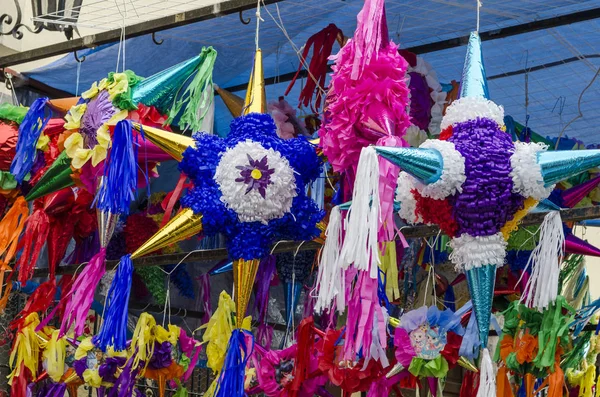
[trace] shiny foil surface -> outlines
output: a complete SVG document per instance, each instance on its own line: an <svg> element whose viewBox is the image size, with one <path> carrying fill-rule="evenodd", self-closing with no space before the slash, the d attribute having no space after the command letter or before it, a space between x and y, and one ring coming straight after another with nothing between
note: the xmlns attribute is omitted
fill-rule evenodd
<svg viewBox="0 0 600 397"><path fill-rule="evenodd" d="M552 151L538 152L538 163L540 166L545 185L547 187L581 173L589 169L600 166L600 150L565 150L563 151Z"/></svg>
<svg viewBox="0 0 600 397"><path fill-rule="evenodd" d="M471 32L467 49L467 53L465 59L459 92L459 98L468 97L480 97L489 99L489 92L483 58L481 47L481 41L477 32Z"/></svg>
<svg viewBox="0 0 600 397"><path fill-rule="evenodd" d="M136 104L140 102L147 106L154 106L162 113L171 108L178 91L181 95L184 91L179 88L189 79L199 66L202 60L201 56L196 56L145 79L132 88L132 101Z"/></svg>
<svg viewBox="0 0 600 397"><path fill-rule="evenodd" d="M175 216L162 228L134 252L131 256L132 259L138 258L193 236L199 233L203 230L202 223L202 214L196 214L189 208L185 208Z"/></svg>
<svg viewBox="0 0 600 397"><path fill-rule="evenodd" d="M139 131L143 129L144 136L148 140L178 161L182 161L183 152L189 147L194 147L194 140L190 137L167 131L162 130L158 128L142 125L138 123L132 123L134 128Z"/></svg>
<svg viewBox="0 0 600 397"><path fill-rule="evenodd" d="M441 154L438 150L427 148L392 147L376 146L375 148L378 154L400 167L401 169L425 184L430 184L435 182L440 179L443 168L443 158Z"/></svg>
<svg viewBox="0 0 600 397"><path fill-rule="evenodd" d="M72 172L70 165L71 165L71 159L67 156L66 151L63 151L35 185L34 185L25 198L29 202L67 187L74 186L75 184L71 176Z"/></svg>
<svg viewBox="0 0 600 397"><path fill-rule="evenodd" d="M492 303L493 299L496 273L496 266L492 265L485 265L480 267L471 269L466 271L466 275L474 311L479 329L480 339L483 347L487 346L490 322L490 315L492 311Z"/></svg>
<svg viewBox="0 0 600 397"><path fill-rule="evenodd" d="M236 305L236 327L240 328L246 313L247 307L249 302L260 261L259 259L247 260L241 259L234 261L233 267L234 273L234 298Z"/></svg>

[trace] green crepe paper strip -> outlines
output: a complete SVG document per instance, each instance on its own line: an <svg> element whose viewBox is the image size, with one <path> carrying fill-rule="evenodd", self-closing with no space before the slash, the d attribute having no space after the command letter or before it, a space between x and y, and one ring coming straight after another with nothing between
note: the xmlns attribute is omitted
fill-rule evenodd
<svg viewBox="0 0 600 397"><path fill-rule="evenodd" d="M116 108L123 110L135 110L138 108L138 104L132 101L131 88L143 80L143 77L137 76L133 71L129 70L125 70L123 73L127 76L128 82L128 89L126 93L117 94L113 99L112 103ZM115 81L114 78L115 72L110 72L107 79L109 83L113 83Z"/></svg>
<svg viewBox="0 0 600 397"><path fill-rule="evenodd" d="M16 188L18 184L13 175L8 171L0 171L0 190L11 190Z"/></svg>
<svg viewBox="0 0 600 397"><path fill-rule="evenodd" d="M178 363L183 369L184 372L188 370L191 360L185 353L182 353L182 354Z"/></svg>
<svg viewBox="0 0 600 397"><path fill-rule="evenodd" d="M586 359L586 355L589 350L590 346L590 339L594 332L589 331L587 332L582 332L574 342L571 350L566 353L564 358L561 364L561 368L566 372L567 369L573 368L573 369L577 368L582 361ZM595 366L595 361L591 363L588 363Z"/></svg>
<svg viewBox="0 0 600 397"><path fill-rule="evenodd" d="M18 124L21 124L25 116L29 109L28 107L19 106L15 106L7 103L0 104L0 120L6 120L14 122Z"/></svg>
<svg viewBox="0 0 600 397"><path fill-rule="evenodd" d="M164 272L157 266L151 266L149 267L140 267L135 270L137 274L141 277L152 296L158 304L162 304L166 301L166 297L165 276Z"/></svg>
<svg viewBox="0 0 600 397"><path fill-rule="evenodd" d="M410 373L417 377L427 377L444 378L447 374L449 369L448 362L441 355L432 360L428 360L416 357L413 358L410 365L408 369Z"/></svg>
<svg viewBox="0 0 600 397"><path fill-rule="evenodd" d="M193 132L197 132L201 129L203 120L207 114L214 99L214 92L212 75L217 53L211 46L207 48L203 48L200 55L202 59L199 68L192 81L186 89L184 93L174 104L169 113L169 117L165 124L171 124L176 117L181 111L185 104L185 108L178 122L179 127L183 130L189 129ZM200 110L204 110L202 114L198 114Z"/></svg>
<svg viewBox="0 0 600 397"><path fill-rule="evenodd" d="M559 275L559 291L563 292L563 296L565 291L563 289L566 283L576 275L579 274L580 267L583 265L584 257L583 255L571 255L567 258L563 262L562 268Z"/></svg>
<svg viewBox="0 0 600 397"><path fill-rule="evenodd" d="M507 250L523 250L530 251L534 250L537 245L539 238L539 226L529 226L525 227L519 227L519 229L511 234L508 241Z"/></svg>
<svg viewBox="0 0 600 397"><path fill-rule="evenodd" d="M182 385L178 379L175 380L175 381L178 387L177 390L173 396L174 397L188 397L188 390Z"/></svg>
<svg viewBox="0 0 600 397"><path fill-rule="evenodd" d="M557 346L560 339L563 343L567 342L569 331L569 324L574 320L575 310L569 306L563 296L558 296L556 301L552 304L544 311L541 325L538 337L539 349L538 354L532 363L539 369L549 369L553 371ZM563 309L567 309L567 315L563 314Z"/></svg>

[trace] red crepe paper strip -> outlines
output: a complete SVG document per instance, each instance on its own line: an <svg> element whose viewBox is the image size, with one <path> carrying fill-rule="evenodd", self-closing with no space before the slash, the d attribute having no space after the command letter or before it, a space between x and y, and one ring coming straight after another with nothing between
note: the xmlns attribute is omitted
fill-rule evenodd
<svg viewBox="0 0 600 397"><path fill-rule="evenodd" d="M53 278L38 286L28 299L26 304L22 311L11 321L10 326L11 329L20 329L28 315L35 312L44 313L50 306L53 303L57 288L55 279Z"/></svg>
<svg viewBox="0 0 600 397"><path fill-rule="evenodd" d="M294 364L294 377L290 388L291 390L290 397L294 397L298 395L303 383L309 376L309 367L311 359L311 356L315 342L314 321L312 316L302 320L299 326L297 338L298 344L301 348L298 349Z"/></svg>
<svg viewBox="0 0 600 397"><path fill-rule="evenodd" d="M49 226L49 218L43 208L37 208L29 218L28 218L24 234L22 239L23 249L22 253L17 263L19 271L18 281L23 285L32 278L37 261L48 236Z"/></svg>

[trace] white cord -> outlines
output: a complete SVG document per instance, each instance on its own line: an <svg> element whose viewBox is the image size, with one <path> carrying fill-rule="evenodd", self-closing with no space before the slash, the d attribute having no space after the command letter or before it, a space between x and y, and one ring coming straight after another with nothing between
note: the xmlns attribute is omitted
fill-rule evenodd
<svg viewBox="0 0 600 397"><path fill-rule="evenodd" d="M261 6L261 0L257 0L256 17L256 22L255 43L255 50L257 51L260 49L259 44L260 21L264 21L261 16L260 8Z"/></svg>
<svg viewBox="0 0 600 397"><path fill-rule="evenodd" d="M81 65L82 61L78 61L77 63L76 88L75 96L79 96L79 87L80 77Z"/></svg>
<svg viewBox="0 0 600 397"><path fill-rule="evenodd" d="M479 33L480 27L480 9L482 6L482 0L476 0L477 2L477 14L476 29L477 33Z"/></svg>

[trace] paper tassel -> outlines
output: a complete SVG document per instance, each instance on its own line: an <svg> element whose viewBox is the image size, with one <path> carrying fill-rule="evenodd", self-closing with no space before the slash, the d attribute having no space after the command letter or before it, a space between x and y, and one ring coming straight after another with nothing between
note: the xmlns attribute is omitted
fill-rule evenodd
<svg viewBox="0 0 600 397"><path fill-rule="evenodd" d="M292 283L290 282L284 282L285 303L286 323L286 335L287 335L293 322L294 317L302 289L303 285L299 282Z"/></svg>
<svg viewBox="0 0 600 397"><path fill-rule="evenodd" d="M18 197L13 204L13 205L0 222L0 286L6 285L0 297L0 314L5 309L12 286L12 283L5 281L5 272L12 269L8 265L13 259L17 250L19 238L25 226L25 222L27 218L29 211L27 204L23 197Z"/></svg>
<svg viewBox="0 0 600 397"><path fill-rule="evenodd" d="M538 153L537 161L540 166L545 185L547 187L581 173L585 171L600 165L600 150L562 150L560 151L547 151Z"/></svg>
<svg viewBox="0 0 600 397"><path fill-rule="evenodd" d="M194 142L193 138L179 134L167 131L157 128L136 123L132 123L133 127L138 131L143 131L144 137L158 147L178 161L181 161L184 151L189 147L194 147Z"/></svg>
<svg viewBox="0 0 600 397"><path fill-rule="evenodd" d="M424 184L432 184L440 179L444 168L443 158L441 154L438 150L430 148L391 147L376 146L375 149L379 155L385 158L398 166L405 172L412 176Z"/></svg>
<svg viewBox="0 0 600 397"><path fill-rule="evenodd" d="M209 321L212 314L211 296L210 279L210 274L207 273L200 276L196 279L199 281L199 296L201 300L202 304L203 314L202 319L202 323L205 324Z"/></svg>
<svg viewBox="0 0 600 397"><path fill-rule="evenodd" d="M328 72L328 60L332 52L333 46L340 34L343 38L343 32L334 24L329 24L328 26L311 36L306 43L302 55L302 59L308 59L308 53L313 46L313 51L310 63L308 66L308 72L311 78L306 79L298 100L301 105L305 107L309 107L317 113L321 106L323 92L326 92L325 85ZM298 70L288 86L284 95L287 96L290 92L301 72L305 67L301 62L298 66ZM312 99L316 92L315 106L312 106Z"/></svg>
<svg viewBox="0 0 600 397"><path fill-rule="evenodd" d="M343 267L347 268L352 263L357 270L366 270L370 272L370 277L375 279L378 275L379 255L377 237L379 228L380 216L379 183L379 165L376 153L373 147L362 148L353 193L352 206L346 218L346 234L341 254Z"/></svg>
<svg viewBox="0 0 600 397"><path fill-rule="evenodd" d="M64 374L65 370L66 344L65 338L59 338L59 330L53 330L50 338L46 343L42 343L43 353L42 352L45 362L44 366L50 378L55 382L59 382Z"/></svg>
<svg viewBox="0 0 600 397"><path fill-rule="evenodd" d="M71 164L71 159L67 156L66 151L62 151L56 159L39 180L32 188L26 196L25 199L29 202L67 187L74 186L75 183L71 176L72 175Z"/></svg>
<svg viewBox="0 0 600 397"><path fill-rule="evenodd" d="M19 274L18 281L23 284L32 278L39 256L48 236L49 230L49 219L44 209L38 207L27 220L25 231L21 241L24 246L20 257L17 263L19 270Z"/></svg>
<svg viewBox="0 0 600 397"><path fill-rule="evenodd" d="M481 41L478 32L471 32L468 45L467 50L460 87L459 98L470 97L479 97L489 99L489 92L486 75L481 47Z"/></svg>
<svg viewBox="0 0 600 397"><path fill-rule="evenodd" d="M200 56L200 63L195 72L194 78L188 86L183 94L171 108L167 122L169 124L183 111L178 121L179 127L183 130L190 130L193 132L201 131L202 123L204 119L207 115L214 100L214 92L212 76L214 64L218 53L211 47L207 48L203 47Z"/></svg>
<svg viewBox="0 0 600 397"><path fill-rule="evenodd" d="M218 85L214 84L215 91L216 91L223 101L231 114L235 118L242 116L242 111L244 104L244 99L230 92L219 87Z"/></svg>
<svg viewBox="0 0 600 397"><path fill-rule="evenodd" d="M320 255L316 287L318 291L317 300L315 307L315 312L320 314L325 310L330 309L331 303L335 300L335 307L338 313L345 312L345 281L344 272L341 265L340 255L343 242L342 237L342 218L339 206L335 206L331 211L327 228L325 233L326 237L325 243Z"/></svg>
<svg viewBox="0 0 600 397"><path fill-rule="evenodd" d="M104 174L101 185L96 197L98 209L106 213L128 215L130 206L135 199L135 193L137 190L137 147L134 142L132 130L132 122L129 120L122 120L117 123L113 135L112 146L105 164Z"/></svg>
<svg viewBox="0 0 600 397"><path fill-rule="evenodd" d="M254 308L253 312L257 313L257 317L258 323L265 324L267 319L271 283L275 275L276 269L276 259L274 255L270 255L261 260L255 281L255 287ZM270 344L262 344L266 346L270 346Z"/></svg>
<svg viewBox="0 0 600 397"><path fill-rule="evenodd" d="M299 347L294 363L293 380L290 389L291 389L292 396L299 394L302 384L309 378L310 372L310 363L313 352L315 341L314 321L312 317L309 317L302 320L298 328L297 343Z"/></svg>
<svg viewBox="0 0 600 397"><path fill-rule="evenodd" d="M66 302L65 309L60 329L60 337L64 336L71 328L74 324L74 329L75 337L82 335L85 327L85 320L93 302L94 294L97 286L105 272L105 264L106 248L101 247L98 253L92 258L72 285L69 291L63 298Z"/></svg>
<svg viewBox="0 0 600 397"><path fill-rule="evenodd" d="M225 359L222 370L219 377L215 397L245 397L245 391L244 386L245 378L245 370L249 357L252 355L254 347L254 340L252 334L248 331L237 328L233 330L229 342Z"/></svg>
<svg viewBox="0 0 600 397"><path fill-rule="evenodd" d="M256 259L252 260L247 260L239 259L234 262L234 297L236 305L236 328L241 328L245 317L247 308L250 298L256 275L260 261Z"/></svg>
<svg viewBox="0 0 600 397"><path fill-rule="evenodd" d="M30 376L34 379L37 377L38 363L40 347L40 341L35 331L36 328L39 324L39 318L37 313L32 313L27 318L22 328L17 331L12 349L10 354L9 363L12 371L9 377L9 383L14 382L15 378L20 378L25 376L25 370L29 371Z"/></svg>
<svg viewBox="0 0 600 397"><path fill-rule="evenodd" d="M496 396L496 374L495 376L493 365L489 351L487 348L483 348L480 366L480 380L479 387L477 393L477 397L485 397Z"/></svg>
<svg viewBox="0 0 600 397"><path fill-rule="evenodd" d="M44 97L35 100L19 127L19 132L16 150L16 154L11 165L10 172L20 184L32 168L34 164L37 150L36 146L39 138L44 128L50 119L51 113L47 111L46 104L48 98Z"/></svg>
<svg viewBox="0 0 600 397"><path fill-rule="evenodd" d="M258 48L255 53L254 63L245 97L243 113L245 115L252 113L259 113L263 114L267 111L267 106L265 86L263 70L263 66L262 51Z"/></svg>
<svg viewBox="0 0 600 397"><path fill-rule="evenodd" d="M538 244L532 253L526 267L530 269L530 276L523 294L521 301L526 303L528 307L533 307L542 311L555 301L558 294L558 287L560 268L560 260L564 254L565 239L563 227L559 211L555 211L547 214L540 228L540 239Z"/></svg>
<svg viewBox="0 0 600 397"><path fill-rule="evenodd" d="M156 321L153 316L147 313L142 313L139 318L132 336L129 348L129 354L131 357L133 368L138 368L141 361L145 364L144 368L148 365L154 351L155 341L155 336L153 330L156 325Z"/></svg>
<svg viewBox="0 0 600 397"><path fill-rule="evenodd" d="M600 249L572 234L567 234L565 238L565 253L569 254L573 254L591 256L600 257Z"/></svg>
<svg viewBox="0 0 600 397"><path fill-rule="evenodd" d="M121 351L125 350L127 341L128 305L130 295L133 272L133 264L129 255L125 255L121 260L111 284L106 299L106 303L102 317L103 321L99 333L93 339L93 344L105 352L110 345L114 351Z"/></svg>
<svg viewBox="0 0 600 397"><path fill-rule="evenodd" d="M189 208L185 208L174 217L162 228L147 241L143 244L131 255L131 259L135 259L143 256L198 234L202 231L202 215L196 214Z"/></svg>

